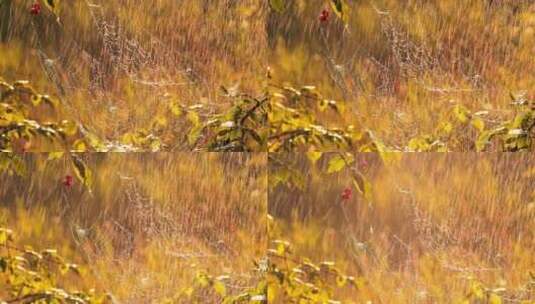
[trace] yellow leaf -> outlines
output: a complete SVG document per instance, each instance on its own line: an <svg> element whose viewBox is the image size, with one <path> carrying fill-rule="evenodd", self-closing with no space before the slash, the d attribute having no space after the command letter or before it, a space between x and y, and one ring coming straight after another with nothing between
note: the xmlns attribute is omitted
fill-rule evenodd
<svg viewBox="0 0 535 304"><path fill-rule="evenodd" d="M198 284L202 287L207 287L210 283L210 279L207 274L200 272L198 274L197 272L196 280Z"/></svg>
<svg viewBox="0 0 535 304"><path fill-rule="evenodd" d="M347 277L343 275L338 275L336 278L336 282L338 286L339 287L343 287L345 286L347 281Z"/></svg>
<svg viewBox="0 0 535 304"><path fill-rule="evenodd" d="M277 286L276 288L275 284L268 284L268 288L267 292L268 298L268 303L272 303L275 299L277 296L278 292Z"/></svg>
<svg viewBox="0 0 535 304"><path fill-rule="evenodd" d="M44 0L44 2L47 8L57 17L57 18L59 22L60 6L60 0Z"/></svg>
<svg viewBox="0 0 535 304"><path fill-rule="evenodd" d="M200 120L199 115L195 112L193 111L189 111L187 115L188 120L191 122L194 127L198 127L200 124Z"/></svg>
<svg viewBox="0 0 535 304"><path fill-rule="evenodd" d="M387 164L395 164L400 162L403 155L404 154L400 152L396 152L386 151L380 153L382 160Z"/></svg>
<svg viewBox="0 0 535 304"><path fill-rule="evenodd" d="M182 109L179 103L178 102L173 100L169 105L169 107L171 111L172 114L178 117L182 115Z"/></svg>
<svg viewBox="0 0 535 304"><path fill-rule="evenodd" d="M225 297L226 295L226 288L224 283L216 280L213 285L214 290L222 297Z"/></svg>
<svg viewBox="0 0 535 304"><path fill-rule="evenodd" d="M48 154L48 160L53 160L62 158L64 154L64 152L51 152L49 153Z"/></svg>
<svg viewBox="0 0 535 304"><path fill-rule="evenodd" d="M493 294L490 295L489 300L489 304L501 304L502 302L502 301L501 297L493 293Z"/></svg>
<svg viewBox="0 0 535 304"><path fill-rule="evenodd" d="M346 0L331 0L330 2L333 9L336 15L346 24L349 22L349 7L345 1Z"/></svg>
<svg viewBox="0 0 535 304"><path fill-rule="evenodd" d="M345 161L341 156L337 155L331 159L328 164L328 168L327 173L333 173L341 171L345 166L346 165Z"/></svg>
<svg viewBox="0 0 535 304"><path fill-rule="evenodd" d="M323 153L322 152L310 151L306 153L310 161L314 164L320 159Z"/></svg>
<svg viewBox="0 0 535 304"><path fill-rule="evenodd" d="M466 123L470 117L470 112L467 108L462 105L459 105L459 104L454 107L453 112L456 118L462 123Z"/></svg>
<svg viewBox="0 0 535 304"><path fill-rule="evenodd" d="M154 128L165 128L168 124L167 118L165 116L159 115L154 119L153 124Z"/></svg>
<svg viewBox="0 0 535 304"><path fill-rule="evenodd" d="M485 129L485 124L483 120L479 118L476 118L471 121L471 122L474 127L480 132L483 132Z"/></svg>
<svg viewBox="0 0 535 304"><path fill-rule="evenodd" d="M93 181L92 176L92 172L91 171L83 161L81 158L74 154L72 158L75 171L77 177L82 183L84 185L90 190L91 190L92 183Z"/></svg>
<svg viewBox="0 0 535 304"><path fill-rule="evenodd" d="M450 135L453 130L453 125L449 122L444 122L440 124L439 128L439 132L445 136Z"/></svg>
<svg viewBox="0 0 535 304"><path fill-rule="evenodd" d="M0 228L0 245L4 245L8 242L6 241L12 240L12 236L13 232L9 229L4 228Z"/></svg>
<svg viewBox="0 0 535 304"><path fill-rule="evenodd" d="M191 129L188 134L188 142L191 146L192 145L196 144L203 130L202 126L199 124Z"/></svg>
<svg viewBox="0 0 535 304"><path fill-rule="evenodd" d="M276 11L280 13L281 12L284 10L285 6L284 4L284 0L270 0L269 2L271 7Z"/></svg>
<svg viewBox="0 0 535 304"><path fill-rule="evenodd" d="M189 297L191 297L191 295L192 295L194 291L193 287L189 287L184 290L184 294Z"/></svg>
<svg viewBox="0 0 535 304"><path fill-rule="evenodd" d="M75 135L78 131L78 127L75 122L68 120L64 120L62 121L61 122L61 131L63 131L66 135L71 136Z"/></svg>
<svg viewBox="0 0 535 304"><path fill-rule="evenodd" d="M358 172L354 174L353 179L353 183L357 191L364 196L364 197L368 203L371 203L373 198L372 186L368 179L363 175Z"/></svg>
<svg viewBox="0 0 535 304"><path fill-rule="evenodd" d="M87 150L87 146L84 140L80 139L78 139L73 143L73 147L72 150L76 152L85 152Z"/></svg>
<svg viewBox="0 0 535 304"><path fill-rule="evenodd" d="M321 112L324 112L327 108L328 104L328 100L324 99L319 99L318 102L318 107Z"/></svg>
<svg viewBox="0 0 535 304"><path fill-rule="evenodd" d="M37 106L41 103L42 99L41 95L37 94L33 94L31 97L32 104L35 106Z"/></svg>

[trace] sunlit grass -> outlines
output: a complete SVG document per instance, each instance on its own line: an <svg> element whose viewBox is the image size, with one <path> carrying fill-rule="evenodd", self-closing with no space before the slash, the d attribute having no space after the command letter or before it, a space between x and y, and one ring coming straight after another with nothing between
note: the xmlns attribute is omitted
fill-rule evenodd
<svg viewBox="0 0 535 304"><path fill-rule="evenodd" d="M194 285L194 277L201 271L215 276L230 275L228 294L237 294L254 285L261 279L255 275L253 262L265 255L267 236L265 232L266 196L266 160L263 154L120 154L106 155L90 154L84 156L95 175L91 193L76 181L72 187L65 186L63 180L65 175L73 174L71 167L62 159L45 162L46 155L29 155L23 160L30 175L24 177L10 176L6 173L0 175L0 205L3 225L16 231L19 247L30 246L37 248L55 248L65 257L81 265L87 274L82 281L74 284L75 288L96 288L128 303L159 302L177 297L186 299L185 292ZM212 301L209 294L203 301Z"/></svg>
<svg viewBox="0 0 535 304"><path fill-rule="evenodd" d="M0 40L0 75L9 82L23 79L31 81L38 90L61 98L66 116L77 121L104 138L115 140L128 131L152 128L156 117L168 111L168 99L171 95L184 105L201 104L211 113L226 109L230 105L220 97L219 86L236 86L247 92L257 92L261 89L266 48L265 21L265 6L257 1L217 1L159 1L155 3L134 1L64 1L61 6L60 23L56 22L56 17L44 8L38 16L31 15L29 8L32 1L3 1L1 9L4 13L11 2L8 18L2 19L2 29L7 29Z"/></svg>
<svg viewBox="0 0 535 304"><path fill-rule="evenodd" d="M383 164L373 155L360 154L358 158L367 159L368 167L362 169L373 185L373 199L370 203L357 194L347 201L341 198L342 189L353 186L348 172L329 176L319 163L318 168L310 167L305 156L287 156L299 162L300 170L306 178L304 191L279 186L270 191L269 211L279 222L280 229L271 237L290 241L296 256L308 257L314 261L334 261L347 273L363 279L367 283L362 290L347 288L336 292L333 298L355 303L370 301L384 303L459 303L468 298L477 284L493 289L499 289L503 303L530 303L534 297L531 287L535 261L531 253L534 249L535 195L532 188L534 159L531 155L477 154L406 154L397 163ZM345 219L341 205L344 205L349 221Z"/></svg>
<svg viewBox="0 0 535 304"><path fill-rule="evenodd" d="M535 80L530 72L534 67L531 54L535 47L533 36L535 15L535 7L528 1L465 1L461 3L448 1L393 1L383 0L350 2L350 21L346 26L334 17L327 22L321 22L318 17L325 4L319 1L294 1L283 14L273 16L267 33L272 47L268 60L277 81L301 85L316 85L324 95L346 101L348 110L333 123L326 118L327 125L346 125L357 122L368 128L392 145L402 145L418 134L431 134L455 104L461 104L473 111L489 111L484 120L490 126L496 121L514 114L515 108L511 106L511 95L522 96L533 101ZM465 144L451 144L451 150L458 151L471 149Z"/></svg>

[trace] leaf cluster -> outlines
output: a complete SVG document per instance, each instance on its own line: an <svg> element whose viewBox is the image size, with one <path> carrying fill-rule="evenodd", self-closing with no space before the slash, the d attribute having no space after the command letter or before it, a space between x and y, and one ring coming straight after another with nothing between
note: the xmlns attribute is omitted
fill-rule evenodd
<svg viewBox="0 0 535 304"><path fill-rule="evenodd" d="M73 136L77 133L77 127L75 123L69 120L53 121L51 117L37 118L31 118L43 110L42 105L48 106L54 110L58 107L58 102L49 96L37 93L28 81L17 81L11 84L0 79L0 151L7 152L15 151L18 152L23 152L29 149L32 142L39 140L44 140L51 143L57 147L62 147L66 139Z"/></svg>
<svg viewBox="0 0 535 304"><path fill-rule="evenodd" d="M66 261L53 249L47 249L38 252L29 247L21 249L15 246L14 232L9 229L0 228L0 283L3 288L0 292L0 296L5 297L4 301L8 303L63 303L92 304L109 303L108 298L102 295L98 295L95 290L83 291L70 290L62 286L61 280L68 280L69 276L82 277L82 273L77 265Z"/></svg>

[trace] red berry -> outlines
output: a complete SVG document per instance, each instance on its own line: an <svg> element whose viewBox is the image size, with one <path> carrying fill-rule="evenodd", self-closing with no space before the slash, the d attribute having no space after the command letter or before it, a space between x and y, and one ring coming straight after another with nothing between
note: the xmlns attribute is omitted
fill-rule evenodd
<svg viewBox="0 0 535 304"><path fill-rule="evenodd" d="M63 183L65 187L72 187L74 183L74 179L72 175L66 175L64 179Z"/></svg>
<svg viewBox="0 0 535 304"><path fill-rule="evenodd" d="M351 199L352 193L352 192L351 188L348 187L344 189L341 195L341 196L343 200L347 200Z"/></svg>
<svg viewBox="0 0 535 304"><path fill-rule="evenodd" d="M330 14L328 10L324 9L323 9L319 16L319 20L322 22L327 22L329 18L329 16Z"/></svg>
<svg viewBox="0 0 535 304"><path fill-rule="evenodd" d="M33 15L39 15L41 11L41 7L40 3L37 2L33 4L32 5L30 9L30 13Z"/></svg>

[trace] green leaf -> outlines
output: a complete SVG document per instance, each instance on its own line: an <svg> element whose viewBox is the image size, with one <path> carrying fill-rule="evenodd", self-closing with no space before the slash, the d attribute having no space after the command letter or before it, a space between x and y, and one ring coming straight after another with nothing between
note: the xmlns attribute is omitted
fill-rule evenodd
<svg viewBox="0 0 535 304"><path fill-rule="evenodd" d="M345 161L340 155L336 155L336 156L329 160L327 173L332 174L330 173L335 173L340 171L346 166L346 162Z"/></svg>

